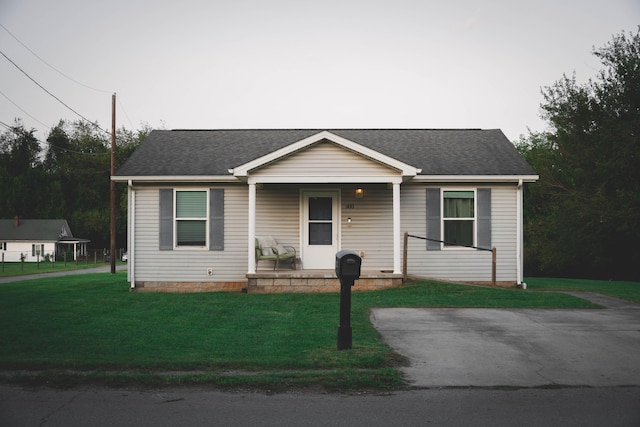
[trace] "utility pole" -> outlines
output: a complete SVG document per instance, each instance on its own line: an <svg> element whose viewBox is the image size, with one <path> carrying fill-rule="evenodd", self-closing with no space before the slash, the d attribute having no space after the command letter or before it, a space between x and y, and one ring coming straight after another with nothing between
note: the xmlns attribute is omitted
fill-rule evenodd
<svg viewBox="0 0 640 427"><path fill-rule="evenodd" d="M116 185L114 180L110 178L110 258L111 274L116 274L116 218L115 214L116 204ZM111 158L110 177L112 178L115 174L115 164L116 142L116 95L115 92L112 96L112 121L111 144Z"/></svg>

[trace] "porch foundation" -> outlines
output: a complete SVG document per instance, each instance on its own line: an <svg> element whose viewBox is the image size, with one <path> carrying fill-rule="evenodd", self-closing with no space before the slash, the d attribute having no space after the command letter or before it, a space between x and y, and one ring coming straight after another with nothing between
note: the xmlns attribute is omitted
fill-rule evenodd
<svg viewBox="0 0 640 427"><path fill-rule="evenodd" d="M247 274L248 281L246 291L250 293L313 293L340 292L340 283L333 270L298 270L296 271L261 271L251 274ZM368 271L362 271L360 279L356 280L353 289L354 291L375 290L402 286L402 275L384 272Z"/></svg>
<svg viewBox="0 0 640 427"><path fill-rule="evenodd" d="M145 281L137 281L134 288L129 289L133 292L146 292L169 293L187 293L210 292L242 292L246 286L246 282L167 282Z"/></svg>

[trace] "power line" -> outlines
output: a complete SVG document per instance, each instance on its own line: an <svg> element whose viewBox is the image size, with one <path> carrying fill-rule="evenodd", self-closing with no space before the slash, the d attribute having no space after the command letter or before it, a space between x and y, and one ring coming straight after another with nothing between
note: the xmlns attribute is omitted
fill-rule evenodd
<svg viewBox="0 0 640 427"><path fill-rule="evenodd" d="M110 152L100 153L90 153L73 150L66 148L60 147L50 143L49 142L49 146L57 149L64 152L83 155L102 156L110 156L111 154ZM107 147L104 148L107 149Z"/></svg>
<svg viewBox="0 0 640 427"><path fill-rule="evenodd" d="M49 67L64 77L73 82L79 85L84 87L98 92L107 93L112 93L112 91L108 91L91 87L78 81L67 75L52 65L47 62L31 49L27 46L12 33L3 25L0 22L0 26L12 37L21 45L31 53L42 62Z"/></svg>
<svg viewBox="0 0 640 427"><path fill-rule="evenodd" d="M87 122L106 134L108 135L112 134L110 132L103 129L95 123L91 121L75 110L68 105L48 90L34 79L27 73L21 68L2 51L0 49L0 54L6 58L13 65L28 78L39 87L56 100L68 109L80 117Z"/></svg>
<svg viewBox="0 0 640 427"><path fill-rule="evenodd" d="M55 71L62 76L75 83L88 89L103 93L113 93L113 91L109 91L92 87L77 80L69 76L49 63L41 57L24 43L1 23L0 22L0 26L13 38L21 45L43 63ZM118 97L118 102L124 114L132 128L134 127L132 122L127 113L120 97ZM41 124L45 125L41 122L32 116L13 102L14 101L8 100L11 102L22 111Z"/></svg>
<svg viewBox="0 0 640 427"><path fill-rule="evenodd" d="M44 123L33 116L26 111L17 104L5 94L1 91L0 90L0 94L4 97L11 103L29 117L42 125L46 127L48 127L48 125L44 124Z"/></svg>

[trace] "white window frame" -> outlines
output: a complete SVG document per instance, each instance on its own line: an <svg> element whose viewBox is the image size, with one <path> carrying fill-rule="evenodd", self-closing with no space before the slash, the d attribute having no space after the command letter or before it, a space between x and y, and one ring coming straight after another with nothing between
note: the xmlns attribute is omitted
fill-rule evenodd
<svg viewBox="0 0 640 427"><path fill-rule="evenodd" d="M38 254L36 250L38 247L40 250L39 256L41 257L44 255L45 245L43 244L37 243L33 243L32 246L32 257L36 257Z"/></svg>
<svg viewBox="0 0 640 427"><path fill-rule="evenodd" d="M441 198L440 203L441 213L440 211L441 225L441 235L440 240L445 241L445 221L473 221L472 241L471 246L477 246L477 227L478 221L477 190L476 186L472 188L468 187L455 187L453 188L442 188L440 196ZM459 191L472 191L474 199L474 214L473 218L469 217L461 218L445 218L444 212L445 206L445 192L457 192ZM442 243L441 245L441 249L446 250L473 250L473 248L463 246L449 245Z"/></svg>
<svg viewBox="0 0 640 427"><path fill-rule="evenodd" d="M209 234L210 222L209 218L210 214L209 210L210 208L210 192L208 189L198 188L174 188L173 207L173 231L174 241L173 243L174 249L181 250L207 250L209 247ZM180 192L205 192L205 216L201 218L200 217L184 218L178 218L177 213L178 198L176 194ZM178 245L178 221L201 221L205 220L205 242L204 246L186 245Z"/></svg>

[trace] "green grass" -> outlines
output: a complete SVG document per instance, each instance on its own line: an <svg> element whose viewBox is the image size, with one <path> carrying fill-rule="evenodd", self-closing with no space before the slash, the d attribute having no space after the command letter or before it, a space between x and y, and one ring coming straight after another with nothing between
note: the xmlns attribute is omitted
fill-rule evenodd
<svg viewBox="0 0 640 427"><path fill-rule="evenodd" d="M608 281L603 281L580 279L542 278L532 277L525 280L530 290L559 291L585 291L598 293L637 302L640 302L640 282Z"/></svg>
<svg viewBox="0 0 640 427"><path fill-rule="evenodd" d="M7 277L55 272L62 271L75 270L102 267L107 267L111 264L99 260L96 264L91 259L88 263L81 261L76 264L75 261L68 261L66 267L63 262L48 263L42 262L38 263L34 262L26 262L22 263L18 262L5 262L3 267L0 267L0 277ZM117 264L125 264L122 262L117 260Z"/></svg>
<svg viewBox="0 0 640 427"><path fill-rule="evenodd" d="M210 384L220 387L254 387L266 389L318 386L341 389L390 389L404 384L400 374L395 368L403 360L385 345L369 321L371 307L476 307L589 308L595 305L578 298L558 293L486 288L426 281L389 290L352 293L353 350L336 351L339 316L339 294L275 294L271 295L219 293L171 294L129 292L125 273L112 274L102 273L33 280L0 285L0 370L5 381L33 380L40 383L88 383ZM30 372L25 378L21 370Z"/></svg>

